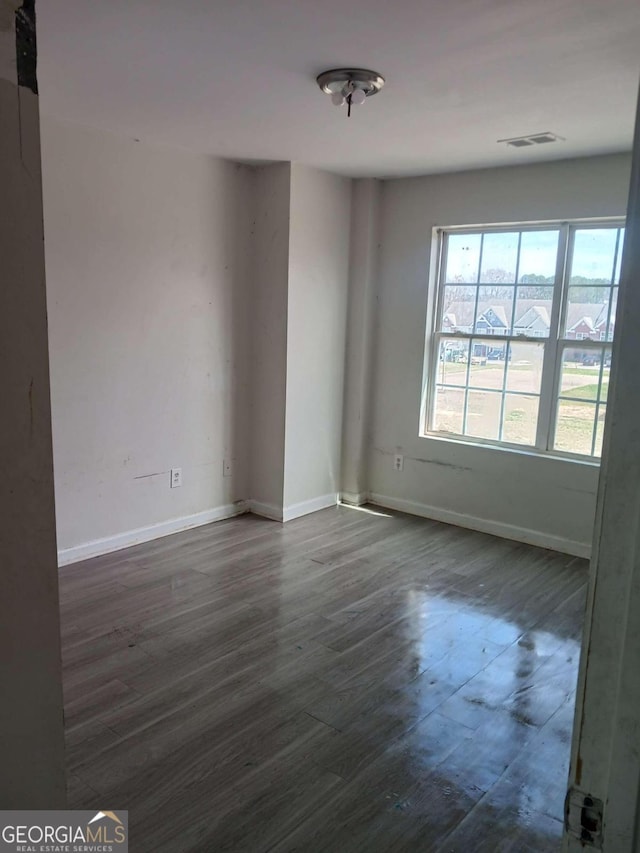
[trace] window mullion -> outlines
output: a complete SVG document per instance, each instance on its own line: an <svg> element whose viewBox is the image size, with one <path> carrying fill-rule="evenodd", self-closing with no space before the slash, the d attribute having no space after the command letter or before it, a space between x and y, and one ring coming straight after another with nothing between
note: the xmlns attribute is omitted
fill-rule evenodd
<svg viewBox="0 0 640 853"><path fill-rule="evenodd" d="M598 420L601 405L602 387L605 358L605 348L602 346L598 382L598 386L595 416L592 435L591 451L591 455L595 456L595 448L597 436Z"/></svg>
<svg viewBox="0 0 640 853"><path fill-rule="evenodd" d="M479 291L482 274L483 251L484 247L484 239L485 235L483 232L481 236L479 253L478 270L476 282L476 289L474 311L471 330L473 334L476 334L477 317L479 301Z"/></svg>
<svg viewBox="0 0 640 853"><path fill-rule="evenodd" d="M475 288L475 297L474 308L471 331L472 335L476 335L476 329L479 299L479 294L480 282L482 278L482 268L485 233L481 233L479 252L478 267ZM462 429L464 435L467 431L468 404L469 402L469 386L470 372L474 343L473 336L469 342L466 376Z"/></svg>
<svg viewBox="0 0 640 853"><path fill-rule="evenodd" d="M546 450L550 448L557 404L555 397L558 370L559 338L563 305L565 301L565 283L567 267L569 236L569 226L566 222L560 228L558 244L558 250L549 334L545 347L541 383L541 389L536 439L536 447L541 450Z"/></svg>
<svg viewBox="0 0 640 853"><path fill-rule="evenodd" d="M438 253L436 287L436 309L434 313L428 369L432 376L437 376L437 370L439 363L440 340L441 336L439 332L442 326L442 318L444 306L444 285L446 274L446 266L448 250L448 234L440 231L440 241ZM426 417L423 421L422 430L426 426L427 430L433 428L433 422L436 398L436 382L428 381L427 390L427 398Z"/></svg>
<svg viewBox="0 0 640 853"><path fill-rule="evenodd" d="M469 383L472 352L472 339L469 339L467 354L467 363L466 370L464 402L463 410L462 433L466 435L467 425L468 406L469 390Z"/></svg>
<svg viewBox="0 0 640 853"><path fill-rule="evenodd" d="M621 240L621 230L618 229L617 233L613 264L613 268L609 290L609 300L605 330L604 342L609 342L609 332L611 321L613 306L613 298L615 285L615 275L617 266L618 254L622 251Z"/></svg>

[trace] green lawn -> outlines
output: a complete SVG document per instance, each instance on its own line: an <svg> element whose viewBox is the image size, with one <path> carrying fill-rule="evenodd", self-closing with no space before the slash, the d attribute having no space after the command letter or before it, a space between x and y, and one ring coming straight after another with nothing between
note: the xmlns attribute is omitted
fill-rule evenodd
<svg viewBox="0 0 640 853"><path fill-rule="evenodd" d="M562 397L576 399L595 401L598 399L598 384L586 384L562 393ZM608 390L608 382L603 382L602 387L601 399L605 401L607 400Z"/></svg>
<svg viewBox="0 0 640 853"><path fill-rule="evenodd" d="M593 433L593 421L577 416L573 416L568 413L563 413L562 417L558 419L555 441L556 448L560 450L564 450L575 453L579 453L590 455L591 451L591 444Z"/></svg>
<svg viewBox="0 0 640 853"><path fill-rule="evenodd" d="M563 369L563 373L570 375L579 375L598 376L600 371L599 365L592 367L570 367L565 363ZM608 374L608 369L605 368L605 369Z"/></svg>
<svg viewBox="0 0 640 853"><path fill-rule="evenodd" d="M556 449L591 455L592 442L601 371L599 365L590 366L564 361L562 368L562 384L566 389L560 396L555 443ZM468 364L464 362L441 362L439 368L439 380L459 386L459 390L451 392L459 396L445 407L455 409L449 412L442 409L439 413L440 428L457 432L461 429L462 415L461 409L468 370L471 385L486 385L489 389L485 400L481 393L475 392L474 408L467 413L473 421L473 429L468 429L468 434L497 439L499 414L495 409L496 392L502 389L505 361L492 361L482 364ZM539 375L541 364L524 361L508 362L509 385L507 390L531 391L531 397L508 395L505 404L501 434L503 440L511 443L531 445L535 442L538 407L537 394L531 389L532 379ZM597 434L596 453L599 453L608 389L610 369L606 366L603 371Z"/></svg>

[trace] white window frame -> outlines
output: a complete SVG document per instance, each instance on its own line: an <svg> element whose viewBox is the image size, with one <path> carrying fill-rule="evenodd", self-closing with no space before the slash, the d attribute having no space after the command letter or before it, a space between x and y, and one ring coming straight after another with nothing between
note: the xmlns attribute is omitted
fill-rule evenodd
<svg viewBox="0 0 640 853"><path fill-rule="evenodd" d="M576 349L577 341L560 336L560 330L565 329L568 306L569 269L576 229L625 228L625 217L607 217L595 219L583 219L519 222L505 224L444 227L434 228L433 237L438 242L434 269L429 292L436 295L430 302L432 320L428 329L419 433L421 437L436 438L458 443L477 445L567 459L599 466L601 457L553 449L559 405L559 397L564 349ZM548 338L533 334L492 335L492 342L508 344L512 341L529 342L545 345L539 400L538 418L535 445L528 445L436 430L432 428L436 395L435 371L439 360L440 339L481 340L490 336L475 333L475 324L468 333L440 331L439 327L444 305L446 242L450 234L478 234L559 230L557 260ZM599 380L600 384L606 359L611 357L612 341L587 338L579 342L580 349L602 351ZM614 277L622 244L618 240L614 256L613 273ZM610 299L605 337L611 324L611 303ZM592 434L592 454L595 447L597 426ZM596 423L602 403L596 400ZM515 284L519 274L516 268Z"/></svg>

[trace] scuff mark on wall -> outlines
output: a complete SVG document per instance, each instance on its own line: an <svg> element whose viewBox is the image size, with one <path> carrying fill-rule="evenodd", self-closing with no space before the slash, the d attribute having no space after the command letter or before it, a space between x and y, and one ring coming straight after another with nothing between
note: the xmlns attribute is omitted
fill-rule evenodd
<svg viewBox="0 0 640 853"><path fill-rule="evenodd" d="M470 471L474 469L464 466L457 465L453 463L450 463L437 460L423 458L405 457L407 459L411 459L414 461L426 464L430 464L439 466L454 470L463 471Z"/></svg>
<svg viewBox="0 0 640 853"><path fill-rule="evenodd" d="M409 461L413 461L425 464L435 465L456 471L472 471L472 468L438 460L418 457L412 457L404 454L405 462ZM402 447L398 446L396 450L392 451L378 447L374 447L374 451L383 455L391 456L397 453L403 453Z"/></svg>
<svg viewBox="0 0 640 853"><path fill-rule="evenodd" d="M16 62L18 85L30 89L34 94L38 94L36 67L37 67L36 19L35 10L35 0L25 0L15 13L16 41Z"/></svg>
<svg viewBox="0 0 640 853"><path fill-rule="evenodd" d="M394 452L386 450L382 448L378 447L374 447L375 452L379 453L383 455L393 455ZM401 452L401 448L399 448L397 452Z"/></svg>

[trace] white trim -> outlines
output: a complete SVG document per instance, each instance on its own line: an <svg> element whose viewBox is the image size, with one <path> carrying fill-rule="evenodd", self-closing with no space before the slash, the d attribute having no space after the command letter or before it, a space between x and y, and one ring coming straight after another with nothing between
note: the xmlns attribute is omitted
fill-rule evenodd
<svg viewBox="0 0 640 853"><path fill-rule="evenodd" d="M492 520L476 517L446 509L432 506L409 500L371 493L370 500L373 504L419 516L513 540L589 559L591 551L591 543L580 542L534 530Z"/></svg>
<svg viewBox="0 0 640 853"><path fill-rule="evenodd" d="M259 516L285 523L300 517L338 504L339 500L339 496L336 492L331 494L322 496L287 506L281 507L272 504L264 503L252 500L248 501L248 507L250 512Z"/></svg>
<svg viewBox="0 0 640 853"><path fill-rule="evenodd" d="M469 372L473 359L473 349L481 343L486 347L494 341L509 343L533 341L544 348L535 447L542 452L554 448L559 406L558 391L560 380L562 352L567 345L569 333L584 321L588 325L591 321L586 316L578 320L570 329L566 329L569 290L574 263L575 235L579 229L600 227L617 232L610 283L602 286L608 289L610 303L615 281L620 233L626 221L619 217L605 217L600 220L559 220L547 222L512 223L511 229L519 231L514 287L528 286L519 280L523 234L544 230L550 226L558 231L556 266L549 331L545 339L536 334L516 335L517 320L521 321L531 309L517 319L514 301L508 332L496 335L477 330L477 325L487 311L478 316L485 235L508 231L505 223L490 226L436 227L433 233L438 249L437 267L432 264L429 280L427 318L420 412L419 435L435 434L435 416L436 394L439 386L452 387L465 391L461 434L455 437L468 438L467 417L469 401ZM447 286L446 271L450 236L465 233L480 235L477 282L468 282L475 290L474 320L471 327L459 327L454 331L445 329L444 294ZM467 375L464 385L451 386L438 378L441 342L448 339L467 343ZM501 397L500 432L498 438L485 440L484 444L502 445L503 412L507 393L505 371ZM570 342L573 348L590 343L598 349L602 342L576 332ZM591 451L595 449L597 424L594 420ZM595 458L592 452L588 454L570 454ZM611 304L608 305L607 323L611 315Z"/></svg>
<svg viewBox="0 0 640 853"><path fill-rule="evenodd" d="M600 468L600 457L593 457L589 455L574 454L567 451L547 450L540 450L533 446L514 444L502 441L498 443L494 441L475 437L462 436L441 432L420 433L419 438L455 444L461 444L466 446L504 453L510 453L558 461L576 463L584 466Z"/></svg>
<svg viewBox="0 0 640 853"><path fill-rule="evenodd" d="M283 512L282 507L275 505L252 500L247 501L249 511L255 515L276 521L283 522Z"/></svg>
<svg viewBox="0 0 640 853"><path fill-rule="evenodd" d="M369 492L354 493L346 491L340 492L340 502L346 504L354 506L361 506L369 501Z"/></svg>
<svg viewBox="0 0 640 853"><path fill-rule="evenodd" d="M339 498L338 493L332 493L327 495L321 496L308 500L287 506L283 507L283 521L286 522L297 518L338 504Z"/></svg>
<svg viewBox="0 0 640 853"><path fill-rule="evenodd" d="M58 565L62 566L116 551L182 531L197 527L245 513L248 509L246 502L240 501L235 503L220 506L198 513L123 532L112 536L94 540L64 549L58 550Z"/></svg>

